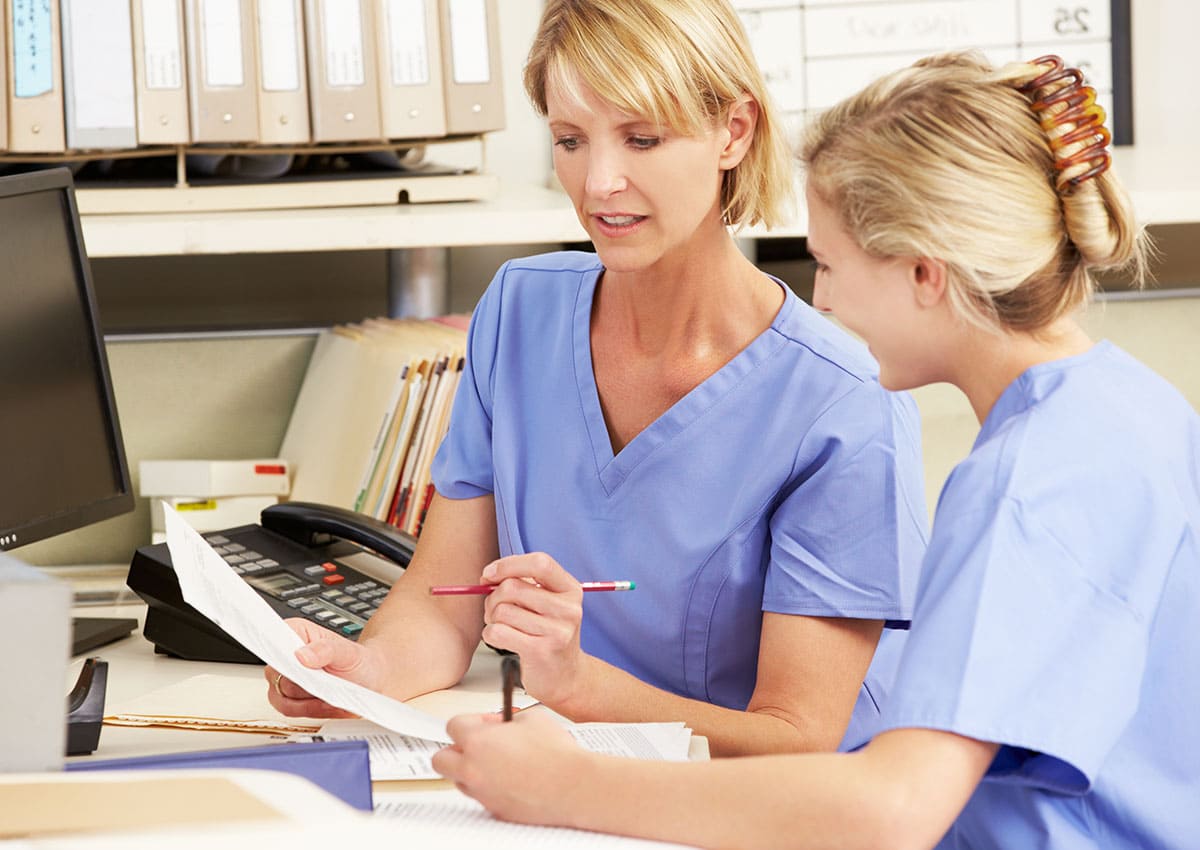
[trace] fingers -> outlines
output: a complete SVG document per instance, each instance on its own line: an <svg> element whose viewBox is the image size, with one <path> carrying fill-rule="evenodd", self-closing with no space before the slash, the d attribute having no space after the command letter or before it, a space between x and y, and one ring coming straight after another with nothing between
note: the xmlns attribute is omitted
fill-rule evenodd
<svg viewBox="0 0 1200 850"><path fill-rule="evenodd" d="M312 669L325 669L332 673L341 674L357 668L361 662L363 651L358 644L323 627L302 618L292 618L285 621L306 643L295 652L297 660L303 665Z"/></svg>
<svg viewBox="0 0 1200 850"><path fill-rule="evenodd" d="M497 583L508 578L522 578L531 579L543 588L555 592L567 592L578 589L579 584L561 565L546 553L538 552L502 558L487 565L483 570L482 577L485 582Z"/></svg>

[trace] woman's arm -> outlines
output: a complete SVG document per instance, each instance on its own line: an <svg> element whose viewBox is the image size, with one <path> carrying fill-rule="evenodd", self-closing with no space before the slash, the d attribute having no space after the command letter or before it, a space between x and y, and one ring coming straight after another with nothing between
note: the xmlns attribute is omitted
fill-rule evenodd
<svg viewBox="0 0 1200 850"><path fill-rule="evenodd" d="M347 680L401 700L456 684L465 674L479 640L483 622L482 603L478 597L449 604L428 594L430 585L476 583L484 566L498 555L493 497L489 496L453 501L434 495L421 537L411 562L355 642L302 619L287 620L305 642L297 652L297 659L308 668L322 669ZM314 697L269 666L265 669L270 703L285 716L340 717L347 713Z"/></svg>
<svg viewBox="0 0 1200 850"><path fill-rule="evenodd" d="M413 560L369 621L358 642L387 661L377 689L400 700L456 684L466 672L479 641L483 623L483 604L480 598L449 600L429 595L429 588L433 585L478 583L483 567L498 556L497 533L494 499L491 495L457 501L434 494Z"/></svg>
<svg viewBox="0 0 1200 850"><path fill-rule="evenodd" d="M905 729L886 732L854 754L828 753L718 760L705 763L650 762L601 756L580 750L547 718L519 717L515 723L494 723L488 718L466 717L453 719L448 728L456 744L434 756L434 767L501 818L520 822L569 826L715 848L885 848L903 850L932 847L953 823L994 757L997 745L935 730Z"/></svg>
<svg viewBox="0 0 1200 850"><path fill-rule="evenodd" d="M764 614L756 686L746 711L729 709L666 692L582 651L579 645L579 629L582 618L582 595L577 582L546 554L536 554L505 558L484 570L486 580L503 582L488 598L483 637L489 644L519 653L525 690L555 711L575 721L626 722L680 720L708 739L711 753L723 756L835 749L844 734L883 625L880 621Z"/></svg>

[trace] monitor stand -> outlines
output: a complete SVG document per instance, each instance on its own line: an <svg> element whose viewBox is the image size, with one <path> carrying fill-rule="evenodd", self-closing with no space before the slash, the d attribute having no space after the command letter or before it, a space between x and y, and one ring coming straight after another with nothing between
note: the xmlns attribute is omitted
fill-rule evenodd
<svg viewBox="0 0 1200 850"><path fill-rule="evenodd" d="M73 617L72 656L77 656L94 649L122 639L137 628L138 622L133 618L91 617Z"/></svg>

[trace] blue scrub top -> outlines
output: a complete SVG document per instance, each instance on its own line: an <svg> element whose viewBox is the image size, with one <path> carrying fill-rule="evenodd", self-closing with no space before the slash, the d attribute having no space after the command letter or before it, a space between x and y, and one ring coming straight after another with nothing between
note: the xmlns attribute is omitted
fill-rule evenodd
<svg viewBox="0 0 1200 850"><path fill-rule="evenodd" d="M1004 391L987 418L970 455L953 471L941 494L911 630L892 697L884 710L884 728L929 727L1002 744L994 763L941 845L948 848L1194 848L1200 845L1200 640L1200 417L1168 383L1119 349L1104 341L1082 355L1032 367Z"/></svg>
<svg viewBox="0 0 1200 850"><path fill-rule="evenodd" d="M584 649L664 691L744 710L754 690L762 612L881 619L907 626L926 537L918 415L910 397L885 392L877 383L874 363L862 347L790 293L770 328L614 455L594 379L589 338L593 296L603 269L595 254L567 252L511 261L501 268L475 311L469 332L467 362L447 433L433 464L437 492L453 500L494 494L502 555L544 550L580 580L633 579L635 592L586 596L581 641ZM893 675L902 632L887 631L845 739L847 747L867 741L878 719L877 705Z"/></svg>

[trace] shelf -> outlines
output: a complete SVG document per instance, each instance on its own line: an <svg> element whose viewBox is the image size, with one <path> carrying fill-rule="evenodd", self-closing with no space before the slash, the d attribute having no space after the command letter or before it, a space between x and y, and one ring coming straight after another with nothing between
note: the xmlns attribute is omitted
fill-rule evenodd
<svg viewBox="0 0 1200 850"><path fill-rule="evenodd" d="M448 247L587 241L568 198L562 192L535 186L502 183L494 198L480 201L220 212L203 211L162 213L84 214L83 230L90 257L356 250L441 246ZM1149 224L1200 223L1200 162L1188 152L1145 148L1117 148L1114 167L1131 190L1139 216ZM802 207L788 224L767 233L760 228L748 228L739 235L750 238L804 237L807 223Z"/></svg>

